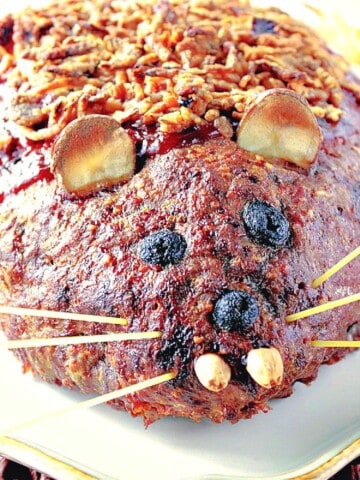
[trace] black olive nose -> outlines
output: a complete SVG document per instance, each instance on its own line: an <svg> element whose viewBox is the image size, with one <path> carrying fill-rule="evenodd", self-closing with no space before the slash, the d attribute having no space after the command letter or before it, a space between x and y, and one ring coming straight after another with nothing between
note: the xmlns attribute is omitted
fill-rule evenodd
<svg viewBox="0 0 360 480"><path fill-rule="evenodd" d="M259 200L255 200L245 205L242 215L245 229L249 239L264 246L277 247L285 245L289 238L290 234L290 228L289 223L283 214L274 207L266 202Z"/></svg>
<svg viewBox="0 0 360 480"><path fill-rule="evenodd" d="M142 261L152 265L158 265L164 267L171 264L177 264L183 260L187 246L185 239L180 234L164 229L149 235L140 242L138 249L138 254Z"/></svg>
<svg viewBox="0 0 360 480"><path fill-rule="evenodd" d="M248 329L257 319L259 315L259 309L256 301L253 296L242 290L233 290L222 295L216 302L213 312L213 320L216 326L223 330L232 332L236 331L240 332Z"/></svg>

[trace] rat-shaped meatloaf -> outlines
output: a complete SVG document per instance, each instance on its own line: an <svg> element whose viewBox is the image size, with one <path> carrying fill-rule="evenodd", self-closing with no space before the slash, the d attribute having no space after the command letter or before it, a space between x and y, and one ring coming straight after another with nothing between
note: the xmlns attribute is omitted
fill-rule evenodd
<svg viewBox="0 0 360 480"><path fill-rule="evenodd" d="M356 338L359 322L359 307L356 302L290 323L286 319L289 314L357 293L359 286L359 264L351 263L318 287L311 286L313 280L358 246L360 236L359 83L346 72L342 59L332 55L316 35L277 10L256 10L236 2L207 2L147 2L136 10L127 2L96 2L91 12L81 3L69 1L67 14L60 14L55 5L46 10L5 19L2 25L2 91L12 96L4 99L1 169L0 305L126 318L127 326L26 316L1 317L3 330L9 339L85 336L115 332L160 332L157 338L16 349L17 358L43 380L87 392L106 393L171 371L173 380L112 401L113 406L144 417L146 425L165 415L233 422L269 408L268 400L290 395L295 381L309 382L315 378L320 364L340 360L350 350L314 347L313 340Z"/></svg>

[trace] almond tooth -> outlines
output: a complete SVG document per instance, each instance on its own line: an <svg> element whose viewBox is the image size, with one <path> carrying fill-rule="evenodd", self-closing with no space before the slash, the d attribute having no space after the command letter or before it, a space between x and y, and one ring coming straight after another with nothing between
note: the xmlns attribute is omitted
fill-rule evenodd
<svg viewBox="0 0 360 480"><path fill-rule="evenodd" d="M62 132L55 143L52 152L52 169L56 177L68 192L84 195L98 191L129 180L133 175L135 170L136 154L134 142L129 135L116 120L105 115L94 115L79 118L70 123Z"/></svg>
<svg viewBox="0 0 360 480"><path fill-rule="evenodd" d="M219 392L227 387L231 378L231 370L228 364L219 355L212 353L205 353L196 360L195 367L195 372L200 383L207 389L214 392Z"/></svg>
<svg viewBox="0 0 360 480"><path fill-rule="evenodd" d="M274 88L266 91L258 96L248 107L237 129L237 143L242 148L260 155L268 159L277 158L289 161L308 170L316 160L322 139L321 131L316 119L305 99L294 91L282 88Z"/></svg>
<svg viewBox="0 0 360 480"><path fill-rule="evenodd" d="M283 362L279 351L273 347L268 348L264 348L252 349L249 353L247 359L247 364L246 369L255 382L261 386L268 389L281 384L283 379Z"/></svg>

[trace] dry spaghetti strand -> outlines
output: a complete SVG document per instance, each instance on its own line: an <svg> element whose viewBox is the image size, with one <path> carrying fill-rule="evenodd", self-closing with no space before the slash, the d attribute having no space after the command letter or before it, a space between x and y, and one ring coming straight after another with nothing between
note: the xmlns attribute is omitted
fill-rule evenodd
<svg viewBox="0 0 360 480"><path fill-rule="evenodd" d="M161 337L162 333L158 331L147 331L143 332L116 333L84 336L54 337L11 340L0 342L0 348L12 349L25 348L35 348L47 346L53 346L76 345L89 343L104 342L129 341L153 339Z"/></svg>
<svg viewBox="0 0 360 480"><path fill-rule="evenodd" d="M146 380L103 395L77 403L42 416L20 424L15 425L5 429L0 432L0 438L6 436L15 432L32 426L44 421L51 420L51 419L71 412L76 410L89 408L114 400L123 396L131 394L174 379L176 375L171 372L169 372Z"/></svg>
<svg viewBox="0 0 360 480"><path fill-rule="evenodd" d="M360 348L360 341L354 340L313 340L311 343L312 346L317 347L330 347L349 348Z"/></svg>
<svg viewBox="0 0 360 480"><path fill-rule="evenodd" d="M119 318L102 316L82 314L76 313L45 310L33 309L17 307L7 306L0 306L0 314L16 315L23 316L30 316L43 317L55 319L81 321L92 322L105 323L125 326L129 322L124 318Z"/></svg>
<svg viewBox="0 0 360 480"><path fill-rule="evenodd" d="M360 293L359 293L333 301L307 309L303 311L288 315L284 318L287 322L291 322L317 314L329 310L355 302L360 300Z"/></svg>
<svg viewBox="0 0 360 480"><path fill-rule="evenodd" d="M313 281L311 285L314 289L318 287L336 273L344 267L358 256L360 255L360 246L359 246L333 266Z"/></svg>

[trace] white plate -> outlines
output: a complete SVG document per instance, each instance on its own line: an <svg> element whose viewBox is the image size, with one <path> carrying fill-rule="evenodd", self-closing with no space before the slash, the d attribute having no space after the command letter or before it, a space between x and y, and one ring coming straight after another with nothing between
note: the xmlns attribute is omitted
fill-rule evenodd
<svg viewBox="0 0 360 480"><path fill-rule="evenodd" d="M92 473L94 478L107 479L145 480L143 479L170 480L210 479L217 475L226 480L244 478L281 479L298 477L319 467L324 468L324 464L351 445L350 449L333 462L332 468L337 470L360 453L360 443L355 443L360 437L360 351L353 353L337 365L321 367L319 378L309 387L297 383L294 395L289 398L271 402L273 410L233 425L227 423L218 425L205 421L197 425L187 420L169 418L156 423L145 430L140 419L134 419L122 412L118 412L104 405L90 410L78 411L42 422L18 432L15 437L29 445L33 445L70 465ZM0 424L2 428L40 416L84 399L83 395L34 380L31 374L23 375L19 364L9 352L0 349L0 375L1 395ZM8 442L0 440L0 452L10 455L35 467L42 468L52 474L56 473L54 462L40 464L37 453L10 447ZM62 480L83 478L70 472L57 476Z"/></svg>
<svg viewBox="0 0 360 480"><path fill-rule="evenodd" d="M42 470L61 480L99 479L134 480L154 479L158 480L263 479L287 479L301 477L325 479L360 454L360 352L355 352L337 365L322 367L318 379L309 387L297 383L294 395L289 398L272 402L273 411L235 424L214 425L206 421L198 425L186 420L167 418L144 430L141 419L133 419L124 413L115 411L104 405L87 411L78 411L42 422L18 432L12 439L0 437L0 452L21 462ZM82 395L34 380L30 374L23 375L19 364L9 352L0 349L0 429L40 416L84 399ZM0 5L0 15L10 8L20 8L24 3L39 4L48 0L29 2L17 0Z"/></svg>

